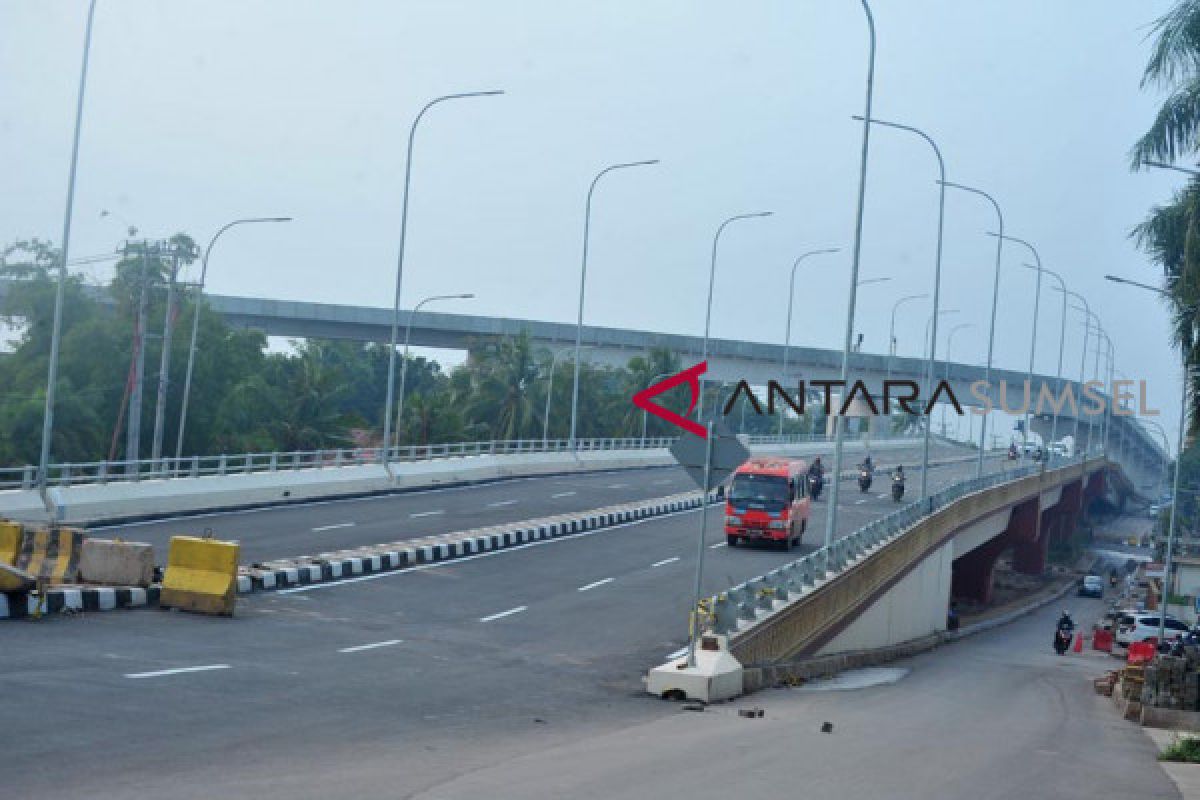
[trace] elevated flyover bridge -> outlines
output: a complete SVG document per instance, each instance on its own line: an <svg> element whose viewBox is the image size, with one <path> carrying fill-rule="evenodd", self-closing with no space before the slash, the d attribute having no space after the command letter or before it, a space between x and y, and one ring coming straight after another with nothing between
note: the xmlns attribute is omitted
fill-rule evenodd
<svg viewBox="0 0 1200 800"><path fill-rule="evenodd" d="M204 300L232 326L262 331L271 336L387 342L391 336L392 310L384 308L207 294ZM842 351L794 344L789 350L787 374L783 374L784 345L726 339L709 339L707 382L745 382L761 388L773 380L794 391L799 382L829 381L840 378ZM398 320L404 329L411 323L411 342L417 346L472 352L507 337L526 332L535 346L557 350L575 346L576 326L565 323L475 315L423 312L414 316L402 309ZM689 364L699 361L703 343L699 336L584 325L582 340L592 361L619 365L654 348L665 348ZM1022 412L1026 371L992 368L988 392L972 391L972 385L985 379L985 367L974 363L939 362L938 370L963 408L982 408L982 396L995 408ZM1157 439L1136 421L1135 414L1145 410L1134 407L1131 414L1112 414L1108 424L1109 448L1122 450L1122 459L1134 484L1145 490L1154 484L1168 458ZM926 363L921 359L860 352L852 355L851 380L861 380L876 397L886 379L911 379L923 384ZM1102 417L1081 414L1079 443L1091 442L1094 450L1104 449ZM1058 437L1076 430L1073 409L1067 404L1059 414ZM1045 439L1050 439L1050 407L1035 416L1032 427ZM1031 395L1035 400L1043 384L1054 391L1056 377L1034 374ZM86 289L102 302L112 302L105 288L90 286ZM1080 399L1084 392L1077 382L1064 379L1061 384ZM0 281L0 301L9 282ZM1142 400L1134 387L1135 402Z"/></svg>

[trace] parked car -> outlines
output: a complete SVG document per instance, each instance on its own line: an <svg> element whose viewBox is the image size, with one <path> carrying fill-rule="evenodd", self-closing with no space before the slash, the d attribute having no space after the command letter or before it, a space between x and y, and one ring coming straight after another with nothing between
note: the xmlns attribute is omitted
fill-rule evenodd
<svg viewBox="0 0 1200 800"><path fill-rule="evenodd" d="M1102 598L1104 593L1104 581L1100 576L1094 575L1087 575L1082 578L1077 593L1079 597L1089 597Z"/></svg>
<svg viewBox="0 0 1200 800"><path fill-rule="evenodd" d="M1132 642L1139 642L1158 637L1160 620L1157 612L1139 612L1131 614L1125 614L1118 618L1118 625L1115 637L1116 644L1127 648ZM1166 639L1173 639L1178 635L1187 633L1190 629L1186 624L1172 617L1166 616L1164 625Z"/></svg>

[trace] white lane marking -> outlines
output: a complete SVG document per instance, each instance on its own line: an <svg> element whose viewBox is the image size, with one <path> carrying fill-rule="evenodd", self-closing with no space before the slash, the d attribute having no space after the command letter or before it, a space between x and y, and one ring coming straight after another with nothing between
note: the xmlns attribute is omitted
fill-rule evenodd
<svg viewBox="0 0 1200 800"><path fill-rule="evenodd" d="M689 648L686 646L679 649L666 656L666 660L672 660L680 657L687 654Z"/></svg>
<svg viewBox="0 0 1200 800"><path fill-rule="evenodd" d="M450 560L416 565L403 569L380 572L364 575L274 591L278 595L284 595L336 588L345 585L394 577L434 569L453 567L466 562L518 552L529 548L553 545L565 542L576 541L626 528L639 526L649 522L659 521L677 516L699 512L700 508L691 508L596 529L566 536L539 540L516 546L483 552Z"/></svg>
<svg viewBox="0 0 1200 800"><path fill-rule="evenodd" d="M609 489L623 489L628 488L628 484L613 484L606 487Z"/></svg>
<svg viewBox="0 0 1200 800"><path fill-rule="evenodd" d="M671 558L664 559L654 563L650 566L654 567L658 567L681 560L680 557L669 557Z"/></svg>
<svg viewBox="0 0 1200 800"><path fill-rule="evenodd" d="M616 579L611 577L593 582L578 588L577 591L584 592L612 582Z"/></svg>
<svg viewBox="0 0 1200 800"><path fill-rule="evenodd" d="M575 491L566 491L564 492L557 493L550 496L554 499L577 495Z"/></svg>
<svg viewBox="0 0 1200 800"><path fill-rule="evenodd" d="M351 653L379 648L391 646L402 643L403 640L395 639L342 648L338 649L338 653Z"/></svg>
<svg viewBox="0 0 1200 800"><path fill-rule="evenodd" d="M488 622L492 621L523 612L527 610L527 606L519 606L508 610L480 618L480 622Z"/></svg>
<svg viewBox="0 0 1200 800"><path fill-rule="evenodd" d="M854 503L857 505L861 505L867 502L867 501L866 497L862 499L858 500Z"/></svg>
<svg viewBox="0 0 1200 800"><path fill-rule="evenodd" d="M353 527L357 524L353 522L347 522L345 523L341 523L315 527L311 529L314 532L318 532Z"/></svg>
<svg viewBox="0 0 1200 800"><path fill-rule="evenodd" d="M511 505L517 503L518 501L514 499L499 501L489 503L487 507L491 508Z"/></svg>
<svg viewBox="0 0 1200 800"><path fill-rule="evenodd" d="M408 514L410 518L417 518L443 514L446 512L443 510L431 510L433 511L417 512Z"/></svg>
<svg viewBox="0 0 1200 800"><path fill-rule="evenodd" d="M709 546L709 549L716 549L728 546L726 542L719 542L721 543L714 544Z"/></svg>
<svg viewBox="0 0 1200 800"><path fill-rule="evenodd" d="M662 479L651 482L655 485L664 485L669 484L675 481L672 479Z"/></svg>
<svg viewBox="0 0 1200 800"><path fill-rule="evenodd" d="M230 665L226 664L201 665L199 666L178 668L138 673L126 673L124 677L132 679L138 679L165 676L177 674L229 669Z"/></svg>

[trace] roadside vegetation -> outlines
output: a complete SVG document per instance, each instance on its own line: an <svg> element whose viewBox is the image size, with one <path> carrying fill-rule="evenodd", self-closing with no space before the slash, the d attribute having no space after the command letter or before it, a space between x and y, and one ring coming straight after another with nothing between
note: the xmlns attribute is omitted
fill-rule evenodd
<svg viewBox="0 0 1200 800"><path fill-rule="evenodd" d="M183 452L185 456L380 445L388 360L387 343L312 340L296 341L290 353L269 352L262 332L233 329L202 303L197 310L191 287L177 291L163 454L173 455L193 314L200 313L199 336ZM144 459L151 441L169 265L164 261L140 256L118 262L113 280L98 292L73 274L67 283L52 460L75 462L125 458L125 426L132 385L134 322L142 286L147 286L147 329L141 440ZM569 432L573 363L570 352L559 355L551 382L553 354L522 335L478 344L463 365L448 370L424 356L409 358L400 435L402 445L497 439L541 439L548 391L551 387L548 437L565 438ZM0 466L37 463L59 252L48 242L33 240L12 243L0 252L0 278L9 282L0 317L15 331L0 357ZM633 393L680 369L680 357L658 348L616 367L588 363L586 352L581 367L578 431L580 437L639 437L643 432L643 413L630 403ZM735 407L728 418L740 430L750 433L776 433L777 420ZM824 420L820 416L786 420L787 434L823 430ZM686 410L687 390L683 386L657 399L677 411ZM675 435L675 428L651 415L644 421L647 436ZM193 241L182 233L175 238L195 258ZM705 403L717 403L715 385Z"/></svg>

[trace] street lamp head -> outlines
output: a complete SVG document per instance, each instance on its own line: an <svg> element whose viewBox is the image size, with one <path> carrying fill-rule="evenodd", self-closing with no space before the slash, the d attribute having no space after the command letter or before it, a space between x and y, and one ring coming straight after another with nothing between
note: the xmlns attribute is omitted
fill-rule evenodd
<svg viewBox="0 0 1200 800"><path fill-rule="evenodd" d="M465 293L453 296L457 299L471 299L475 298L475 293Z"/></svg>
<svg viewBox="0 0 1200 800"><path fill-rule="evenodd" d="M293 221L293 218L289 216L284 217L275 217L267 218L266 222L267 221L274 222L288 222Z"/></svg>

